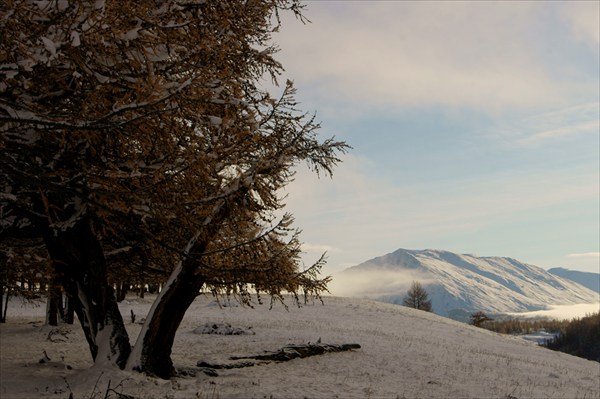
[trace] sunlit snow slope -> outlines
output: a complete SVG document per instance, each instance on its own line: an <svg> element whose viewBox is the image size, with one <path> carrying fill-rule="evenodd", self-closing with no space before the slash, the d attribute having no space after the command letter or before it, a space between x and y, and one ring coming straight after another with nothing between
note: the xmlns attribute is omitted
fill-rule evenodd
<svg viewBox="0 0 600 399"><path fill-rule="evenodd" d="M598 302L598 294L570 280L556 276L541 268L504 257L481 257L438 250L410 250L400 249L392 253L368 261L345 270L337 277L349 281L355 279L365 282L361 290L356 291L354 295L365 296L392 303L401 303L406 294L407 284L414 280L421 281L429 293L435 313L463 320L469 313L479 310L492 313L520 312L544 309L551 305L566 305ZM378 291L378 273L389 283ZM392 278L396 272L401 278L396 279ZM395 285L390 285L389 281L398 281Z"/></svg>

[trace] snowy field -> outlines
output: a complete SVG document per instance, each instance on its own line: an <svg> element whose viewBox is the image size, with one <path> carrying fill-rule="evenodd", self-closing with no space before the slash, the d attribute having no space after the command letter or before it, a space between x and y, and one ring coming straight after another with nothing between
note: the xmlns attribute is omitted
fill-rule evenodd
<svg viewBox="0 0 600 399"><path fill-rule="evenodd" d="M118 398L121 392L137 399L164 398L502 398L507 399L522 398L600 398L600 363L590 361L545 349L516 337L503 336L431 314L393 305L362 299L326 297L324 306L317 303L298 308L291 306L287 312L280 304L269 310L269 305L257 306L253 309L237 306L217 307L211 297L200 297L192 305L179 330L173 352L174 363L179 369L188 370L187 376L165 381L137 373L94 368L79 325L59 326L60 332L44 324L44 305L35 307L15 301L10 303L7 323L0 325L1 355L0 398L70 398ZM260 354L264 351L274 351L288 344L315 342L319 339L326 344L359 343L362 349L237 369L217 370L218 376L209 376L196 367L197 362L230 363L229 357ZM141 319L151 304L151 299L129 298L120 305L132 342L142 326L131 323L130 310ZM194 333L195 329L208 324L229 323L232 327L255 332L247 335L211 335ZM51 361L40 363L44 350Z"/></svg>

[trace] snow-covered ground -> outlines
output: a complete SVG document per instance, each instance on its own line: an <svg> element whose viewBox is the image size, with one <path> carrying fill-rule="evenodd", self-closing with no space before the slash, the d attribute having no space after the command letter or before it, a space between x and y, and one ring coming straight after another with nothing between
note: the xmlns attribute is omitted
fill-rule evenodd
<svg viewBox="0 0 600 399"><path fill-rule="evenodd" d="M162 398L506 398L600 398L600 363L590 361L545 349L516 337L503 336L431 314L402 307L363 299L326 297L324 306L314 303L298 309L290 304L288 312L279 304L270 311L268 305L257 306L253 309L239 306L218 307L210 296L202 296L194 302L179 330L173 350L173 361L178 368L191 370L190 375L165 381L140 374L92 367L89 352L79 326L60 326L62 333L50 334L53 328L44 325L44 306L34 307L12 300L8 313L8 322L0 326L1 360L0 395L1 399L20 398L68 398L72 391L74 399L103 398L108 387L139 399ZM216 363L230 363L229 356L259 354L264 351L274 351L288 344L315 342L320 338L322 343L359 343L361 349L251 367L217 371L219 376L208 376L195 366L199 360ZM140 320L149 308L152 299L130 298L120 305L132 342L142 326L130 322L131 309ZM239 335L210 335L193 333L207 323L229 323L233 328L251 329L255 334ZM44 350L51 360L40 364Z"/></svg>

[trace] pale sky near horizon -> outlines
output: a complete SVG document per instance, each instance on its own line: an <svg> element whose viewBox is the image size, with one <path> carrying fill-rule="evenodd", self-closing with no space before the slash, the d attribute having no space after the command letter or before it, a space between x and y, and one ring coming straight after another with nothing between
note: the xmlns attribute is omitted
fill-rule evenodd
<svg viewBox="0 0 600 399"><path fill-rule="evenodd" d="M312 22L305 25L287 15L274 39L281 49L278 57L286 70L282 78L294 80L302 111L316 112L323 138L334 135L353 147L330 179L299 170L296 181L287 188L287 210L295 214L297 226L302 229L306 264L315 261L321 251L328 250L328 264L323 272L329 274L399 249L440 249L483 256L506 256L546 268L562 266L574 270L600 272L600 185L599 2L519 2L307 1L305 15Z"/></svg>

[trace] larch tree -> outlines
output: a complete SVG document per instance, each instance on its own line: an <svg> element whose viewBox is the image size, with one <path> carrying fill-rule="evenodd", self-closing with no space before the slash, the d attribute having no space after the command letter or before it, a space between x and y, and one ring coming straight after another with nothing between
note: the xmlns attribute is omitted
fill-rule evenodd
<svg viewBox="0 0 600 399"><path fill-rule="evenodd" d="M469 318L469 324L470 324L477 327L482 327L483 324L490 321L493 321L493 319L489 317L482 311L478 311L476 312L471 314Z"/></svg>
<svg viewBox="0 0 600 399"><path fill-rule="evenodd" d="M234 295L247 304L253 293L267 293L273 301L288 291L299 302L299 295L320 295L330 279L319 277L324 258L309 267L301 267L299 232L292 227L292 215L277 217L284 205L280 190L293 180L293 168L304 161L316 172L330 174L348 145L332 139L319 140L315 118L296 110L293 84L288 81L277 98L258 86L266 76L276 82L284 68L275 60L271 34L278 26L280 12L293 12L300 20L302 7L297 0L237 0L209 1L143 0L132 2L101 0L92 2L12 0L0 6L0 206L2 221L0 239L26 234L28 239L41 239L51 259L54 271L73 305L95 360L168 378L175 371L170 356L175 333L189 306L203 289L218 294ZM118 256L128 253L168 279L153 304L135 344L131 345L107 275L123 266Z"/></svg>
<svg viewBox="0 0 600 399"><path fill-rule="evenodd" d="M406 295L403 300L403 305L409 307L421 310L428 311L432 311L432 305L427 292L423 286L417 281L413 281Z"/></svg>

